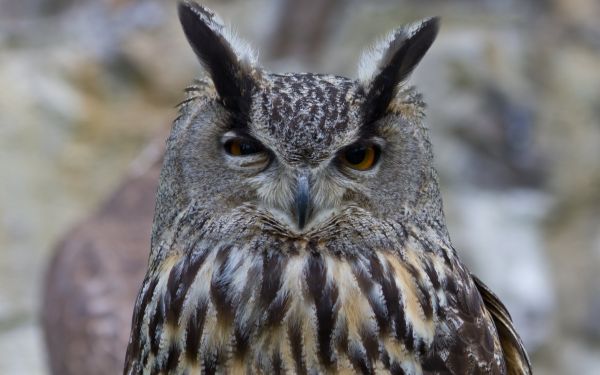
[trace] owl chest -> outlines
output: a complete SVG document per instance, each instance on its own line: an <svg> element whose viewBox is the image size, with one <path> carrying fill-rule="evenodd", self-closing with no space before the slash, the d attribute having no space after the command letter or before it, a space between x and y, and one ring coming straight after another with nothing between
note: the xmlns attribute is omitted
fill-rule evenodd
<svg viewBox="0 0 600 375"><path fill-rule="evenodd" d="M168 275L156 283L152 300L145 314L148 355L161 364L175 363L179 369L208 368L221 369L231 373L301 373L313 370L323 373L347 370L351 372L389 371L394 366L401 366L408 373L420 373L419 358L430 348L436 329L437 301L427 284L420 279L417 271L408 269L392 255L374 253L367 257L343 259L328 255L311 253L288 256L275 252L252 255L237 249L231 248L173 261Z"/></svg>

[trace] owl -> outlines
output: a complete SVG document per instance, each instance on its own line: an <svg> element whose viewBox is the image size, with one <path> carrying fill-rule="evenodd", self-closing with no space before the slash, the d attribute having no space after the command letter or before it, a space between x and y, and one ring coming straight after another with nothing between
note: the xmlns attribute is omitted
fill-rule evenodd
<svg viewBox="0 0 600 375"><path fill-rule="evenodd" d="M148 269L135 305L123 374L531 374L529 360L508 312L498 298L462 264L448 236L420 94L405 82L433 42L438 32L438 19L433 18L395 30L362 57L358 79L311 73L272 74L259 66L253 51L225 28L214 12L187 0L178 6L184 33L208 75L191 86L169 137L158 189Z"/></svg>

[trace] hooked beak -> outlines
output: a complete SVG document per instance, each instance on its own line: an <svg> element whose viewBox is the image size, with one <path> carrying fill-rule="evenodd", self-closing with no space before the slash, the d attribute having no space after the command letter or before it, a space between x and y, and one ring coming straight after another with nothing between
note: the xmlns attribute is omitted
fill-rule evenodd
<svg viewBox="0 0 600 375"><path fill-rule="evenodd" d="M309 178L307 174L301 174L297 179L297 183L295 195L294 200L294 205L298 227L301 231L305 226L310 213L310 199L311 201L310 193L310 189Z"/></svg>

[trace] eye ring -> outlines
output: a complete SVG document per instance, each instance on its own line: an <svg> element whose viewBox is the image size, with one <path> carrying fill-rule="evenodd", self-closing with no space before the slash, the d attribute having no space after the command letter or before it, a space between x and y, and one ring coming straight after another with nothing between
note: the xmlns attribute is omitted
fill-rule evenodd
<svg viewBox="0 0 600 375"><path fill-rule="evenodd" d="M339 157L343 164L354 170L365 171L372 169L379 159L380 154L380 150L378 146L373 144L358 143L347 147L343 150Z"/></svg>
<svg viewBox="0 0 600 375"><path fill-rule="evenodd" d="M252 155L257 154L264 151L264 150L257 142L250 140L242 138L234 138L227 140L224 144L224 148L227 154L233 156L240 157Z"/></svg>

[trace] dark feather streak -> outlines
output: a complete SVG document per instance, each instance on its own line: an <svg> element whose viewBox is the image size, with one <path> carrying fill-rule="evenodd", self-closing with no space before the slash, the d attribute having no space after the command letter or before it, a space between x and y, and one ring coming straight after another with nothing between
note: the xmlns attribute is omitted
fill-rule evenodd
<svg viewBox="0 0 600 375"><path fill-rule="evenodd" d="M305 272L305 276L309 294L311 295L315 304L317 323L317 333L319 345L319 349L318 353L320 359L326 367L331 367L335 365L335 360L332 350L331 338L337 315L338 309L336 305L338 298L338 289L336 284L331 285L327 283L327 268L321 255L317 253L310 256L307 262Z"/></svg>

